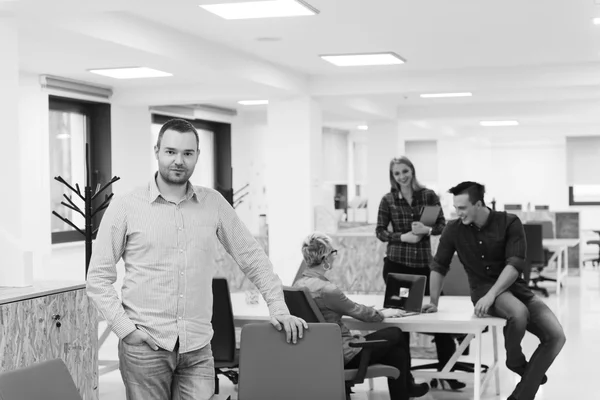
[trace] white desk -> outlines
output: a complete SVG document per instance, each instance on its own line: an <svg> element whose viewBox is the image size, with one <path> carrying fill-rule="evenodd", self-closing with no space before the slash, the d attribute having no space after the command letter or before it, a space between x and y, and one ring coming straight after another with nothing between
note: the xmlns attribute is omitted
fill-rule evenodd
<svg viewBox="0 0 600 400"><path fill-rule="evenodd" d="M407 332L448 333L467 334L466 338L461 342L453 356L441 371L413 371L414 375L428 379L434 378L449 379L474 379L474 400L479 400L491 378L495 376L495 383L496 395L500 394L498 355L498 327L505 326L506 320L492 317L478 318L473 315L473 306L469 297L457 296L445 296L440 299L440 309L438 313L417 315L401 318L390 318L378 323L368 323L359 321L346 316L343 321L350 329L370 331L392 326L396 326ZM252 322L263 322L269 319L268 309L261 296L258 304L246 304L245 293L233 293L231 297L235 323L239 327ZM493 334L493 363L485 374L481 372L482 356L481 358L482 333L487 326ZM472 348L475 361L475 371L473 375L458 371L452 373L451 369L467 347L474 340ZM383 300L383 295L348 295L353 301L367 305L382 306Z"/></svg>
<svg viewBox="0 0 600 400"><path fill-rule="evenodd" d="M556 262L556 290L557 296L560 295L561 287L563 283L566 283L566 279L568 275L568 248L573 247L580 243L580 239L543 239L543 246L547 248L554 253L548 262L549 266L552 262ZM552 267L549 269L555 271ZM542 275L544 275L544 271L542 271Z"/></svg>

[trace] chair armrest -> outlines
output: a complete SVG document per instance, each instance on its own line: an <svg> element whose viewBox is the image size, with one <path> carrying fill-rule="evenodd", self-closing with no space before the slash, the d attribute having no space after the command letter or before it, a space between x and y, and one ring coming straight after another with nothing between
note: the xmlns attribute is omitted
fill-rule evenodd
<svg viewBox="0 0 600 400"><path fill-rule="evenodd" d="M222 394L215 394L209 399L212 400L229 400L232 398L228 395Z"/></svg>
<svg viewBox="0 0 600 400"><path fill-rule="evenodd" d="M353 343L349 343L349 346L355 348L362 348L362 351L359 353L361 358L357 372L354 378L351 382L354 384L359 384L363 383L365 378L370 361L372 349L384 346L389 342L386 340L371 340L369 341L359 342Z"/></svg>
<svg viewBox="0 0 600 400"><path fill-rule="evenodd" d="M386 340L366 340L368 341L358 342L350 342L349 345L350 347L355 348L371 349L379 347L381 347L387 344L389 342Z"/></svg>

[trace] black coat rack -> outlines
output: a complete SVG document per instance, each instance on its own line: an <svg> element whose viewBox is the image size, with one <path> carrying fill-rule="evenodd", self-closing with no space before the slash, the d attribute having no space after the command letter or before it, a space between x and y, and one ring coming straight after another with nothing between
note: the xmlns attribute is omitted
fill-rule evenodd
<svg viewBox="0 0 600 400"><path fill-rule="evenodd" d="M86 279L92 252L92 240L98 229L93 229L92 220L98 213L107 208L113 196L113 193L105 195L104 201L94 210L93 201L105 190L112 184L121 178L115 176L107 183L103 186L98 182L94 192L92 191L91 182L91 173L89 157L89 144L86 144L86 185L82 194L78 183L74 188L60 176L53 178L63 184L78 196L85 203L83 212L72 200L72 195L63 194L63 196L68 202L62 201L61 204L70 209L82 215L85 221L85 227L82 229L78 227L68 219L61 216L56 211L52 211L53 216L54 215L73 228L85 237L85 248L86 260L85 273Z"/></svg>

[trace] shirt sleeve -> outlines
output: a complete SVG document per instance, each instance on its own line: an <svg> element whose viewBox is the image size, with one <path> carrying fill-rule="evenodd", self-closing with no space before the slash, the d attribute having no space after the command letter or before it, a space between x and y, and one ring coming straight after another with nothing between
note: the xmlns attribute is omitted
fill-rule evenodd
<svg viewBox="0 0 600 400"><path fill-rule="evenodd" d="M388 203L385 196L384 196L381 201L379 206L378 213L376 229L376 235L379 240L383 242L389 242L391 234L387 229L390 222L390 211Z"/></svg>
<svg viewBox="0 0 600 400"><path fill-rule="evenodd" d="M440 206L440 211L437 219L435 223L432 227L431 235L440 235L446 226L446 222L440 200L436 193L434 191L430 191L427 200L427 205Z"/></svg>
<svg viewBox="0 0 600 400"><path fill-rule="evenodd" d="M98 310L118 337L122 339L137 329L135 325L127 315L118 294L113 285L117 278L117 272L116 265L123 255L126 244L127 222L126 208L124 203L120 198L115 198L111 202L103 216L94 245L87 276L86 293L96 306Z"/></svg>
<svg viewBox="0 0 600 400"><path fill-rule="evenodd" d="M523 272L525 264L525 260L527 249L526 239L523 226L519 218L515 216L508 223L506 235L505 256L507 265L511 265L517 269L521 273Z"/></svg>
<svg viewBox="0 0 600 400"><path fill-rule="evenodd" d="M452 258L456 250L454 238L455 235L452 231L451 226L447 226L443 231L441 235L437 251L430 266L430 270L438 272L445 276L449 271Z"/></svg>
<svg viewBox="0 0 600 400"><path fill-rule="evenodd" d="M217 193L218 199L218 214L217 237L226 250L232 257L247 277L258 289L267 303L271 315L289 315L289 311L284 300L283 289L281 280L273 270L273 265L262 248L239 218L232 207L221 195Z"/></svg>
<svg viewBox="0 0 600 400"><path fill-rule="evenodd" d="M322 291L322 298L327 308L341 315L347 315L364 322L381 322L384 318L383 314L374 308L356 303L351 300L338 288L332 285L332 287L328 287Z"/></svg>

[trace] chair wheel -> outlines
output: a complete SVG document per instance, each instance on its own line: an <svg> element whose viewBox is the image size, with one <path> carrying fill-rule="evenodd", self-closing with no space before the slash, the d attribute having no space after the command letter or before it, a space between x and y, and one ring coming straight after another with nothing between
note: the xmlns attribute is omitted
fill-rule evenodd
<svg viewBox="0 0 600 400"><path fill-rule="evenodd" d="M430 382L430 387L434 389L437 389L438 385L438 380L435 378L433 378Z"/></svg>

